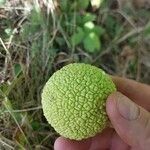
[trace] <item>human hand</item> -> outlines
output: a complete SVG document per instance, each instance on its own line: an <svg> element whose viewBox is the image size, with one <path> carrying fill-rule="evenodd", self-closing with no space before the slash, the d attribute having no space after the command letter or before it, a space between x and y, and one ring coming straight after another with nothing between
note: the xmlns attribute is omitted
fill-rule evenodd
<svg viewBox="0 0 150 150"><path fill-rule="evenodd" d="M149 114L150 108L150 87L146 85L127 79L125 79L117 77L113 77L114 82L116 85L119 92L116 92L110 95L107 100L106 106L106 110L110 120L113 126L113 128L109 128L105 129L102 133L98 134L94 137L85 140L77 141L67 139L63 137L59 137L56 141L54 145L55 150L149 150L150 148L150 112Z"/></svg>

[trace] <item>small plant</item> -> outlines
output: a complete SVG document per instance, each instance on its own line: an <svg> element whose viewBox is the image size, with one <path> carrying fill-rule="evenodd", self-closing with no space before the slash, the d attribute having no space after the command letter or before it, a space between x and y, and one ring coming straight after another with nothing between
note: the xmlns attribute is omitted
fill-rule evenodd
<svg viewBox="0 0 150 150"><path fill-rule="evenodd" d="M103 35L105 30L100 26L94 24L93 20L95 19L95 16L91 14L88 13L87 15L80 19L82 20L81 25L82 26L78 26L75 33L72 35L71 39L72 45L78 45L82 43L86 51L92 53L101 51L101 41L100 37Z"/></svg>

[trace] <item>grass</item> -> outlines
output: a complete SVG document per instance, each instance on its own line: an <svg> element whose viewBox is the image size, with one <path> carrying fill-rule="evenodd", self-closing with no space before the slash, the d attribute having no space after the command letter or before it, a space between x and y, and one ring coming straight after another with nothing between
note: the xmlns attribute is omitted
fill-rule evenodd
<svg viewBox="0 0 150 150"><path fill-rule="evenodd" d="M150 53L150 22L149 18L150 14L149 10L140 8L136 9L131 5L126 5L122 8L118 7L117 5L110 5L108 1L99 1L100 3L93 7L88 0L70 2L69 0L65 0L60 2L48 0L37 1L37 0L24 1L20 0L16 0L14 1L0 1L0 149L53 149L53 143L58 135L46 121L42 113L41 100L41 92L44 85L50 76L64 65L74 62L80 62L89 63L102 68L108 73L134 79L138 81L150 84L149 75L150 77L150 59L149 61ZM111 6L116 6L114 10Z"/></svg>

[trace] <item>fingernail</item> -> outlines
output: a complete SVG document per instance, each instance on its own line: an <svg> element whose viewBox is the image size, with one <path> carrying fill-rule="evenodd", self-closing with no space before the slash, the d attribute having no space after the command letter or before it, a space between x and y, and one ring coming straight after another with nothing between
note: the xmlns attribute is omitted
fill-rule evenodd
<svg viewBox="0 0 150 150"><path fill-rule="evenodd" d="M139 107L133 102L125 96L122 94L118 92L117 93L117 97L116 95L117 99L116 98L117 102L117 106L120 113L125 119L130 120L134 120L138 118L139 114Z"/></svg>

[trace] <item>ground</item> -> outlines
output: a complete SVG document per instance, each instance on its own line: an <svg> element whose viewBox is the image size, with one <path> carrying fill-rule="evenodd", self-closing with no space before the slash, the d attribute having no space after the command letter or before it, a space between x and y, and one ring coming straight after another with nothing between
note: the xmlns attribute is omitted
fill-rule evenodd
<svg viewBox="0 0 150 150"><path fill-rule="evenodd" d="M44 149L53 149L53 143L58 135L44 118L41 105L41 92L44 85L50 76L64 65L74 62L82 62L91 64L104 69L107 73L133 79L145 83L150 84L150 28L150 6L148 0L131 0L133 1L123 0L118 1L116 0L83 0L82 2L79 0L74 1L66 0L61 1L51 0L25 0L0 0L0 149Z"/></svg>

